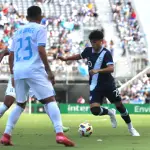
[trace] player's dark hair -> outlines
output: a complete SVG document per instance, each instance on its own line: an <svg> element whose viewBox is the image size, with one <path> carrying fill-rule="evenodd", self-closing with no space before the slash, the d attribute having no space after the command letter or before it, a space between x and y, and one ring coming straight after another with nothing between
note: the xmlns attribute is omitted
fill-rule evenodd
<svg viewBox="0 0 150 150"><path fill-rule="evenodd" d="M94 30L90 33L89 38L89 40L103 40L104 36L104 29L100 29L102 30Z"/></svg>
<svg viewBox="0 0 150 150"><path fill-rule="evenodd" d="M40 7L36 6L32 6L28 8L27 11L27 17L31 19L37 19L40 15L41 17L42 12Z"/></svg>

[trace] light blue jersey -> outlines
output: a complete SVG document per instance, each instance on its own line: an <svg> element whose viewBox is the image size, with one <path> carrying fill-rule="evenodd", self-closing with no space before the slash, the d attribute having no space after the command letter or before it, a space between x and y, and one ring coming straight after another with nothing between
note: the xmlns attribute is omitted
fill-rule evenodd
<svg viewBox="0 0 150 150"><path fill-rule="evenodd" d="M40 74L46 75L46 73L44 65L40 57L38 50L38 46L45 46L46 44L47 36L47 32L44 26L41 25L34 22L29 22L29 23L21 27L14 35L12 41L12 45L10 51L13 51L14 53L14 69L13 67L14 73L14 78L15 80L20 79L31 78L35 78Z"/></svg>

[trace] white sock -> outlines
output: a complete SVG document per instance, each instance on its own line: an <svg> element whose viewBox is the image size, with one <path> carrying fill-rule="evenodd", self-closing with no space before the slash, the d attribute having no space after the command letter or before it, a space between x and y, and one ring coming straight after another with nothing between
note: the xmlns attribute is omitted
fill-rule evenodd
<svg viewBox="0 0 150 150"><path fill-rule="evenodd" d="M3 103L4 104L0 105L0 119L2 117L4 113L8 110L8 107Z"/></svg>
<svg viewBox="0 0 150 150"><path fill-rule="evenodd" d="M62 123L60 111L56 102L51 102L49 103L44 105L45 110L48 115L50 118L54 126L56 133L63 132Z"/></svg>
<svg viewBox="0 0 150 150"><path fill-rule="evenodd" d="M47 111L47 105L44 105L44 107L46 114L50 117Z"/></svg>
<svg viewBox="0 0 150 150"><path fill-rule="evenodd" d="M6 133L10 135L11 135L12 131L20 116L24 109L17 105L16 105L12 111L11 112L8 118L8 119L4 133Z"/></svg>
<svg viewBox="0 0 150 150"><path fill-rule="evenodd" d="M133 126L131 122L126 125L128 125L128 129L134 128L133 127Z"/></svg>
<svg viewBox="0 0 150 150"><path fill-rule="evenodd" d="M108 115L113 115L113 111L110 109L108 109Z"/></svg>

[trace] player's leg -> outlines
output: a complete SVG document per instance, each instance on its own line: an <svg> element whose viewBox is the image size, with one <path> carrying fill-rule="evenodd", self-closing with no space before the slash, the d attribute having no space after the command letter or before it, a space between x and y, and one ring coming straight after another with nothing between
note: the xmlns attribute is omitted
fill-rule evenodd
<svg viewBox="0 0 150 150"><path fill-rule="evenodd" d="M35 97L33 98L37 99L34 94L32 90L30 88L29 93L29 97L31 98ZM68 127L63 126L63 132L67 132L71 129ZM48 114L48 113L46 109L45 109L47 116ZM58 106L59 108L59 104L57 102Z"/></svg>
<svg viewBox="0 0 150 150"><path fill-rule="evenodd" d="M4 101L3 104L0 105L0 118L3 116L6 111L10 108L13 103L14 103L15 99L13 96L7 95L4 97Z"/></svg>
<svg viewBox="0 0 150 150"><path fill-rule="evenodd" d="M110 109L105 108L99 105L103 103L103 99L104 97L103 92L99 91L91 91L90 94L90 109L92 114L96 116L109 115L111 120L112 127L115 128L116 128L117 124L116 118L115 115L115 111Z"/></svg>
<svg viewBox="0 0 150 150"><path fill-rule="evenodd" d="M131 121L130 116L127 109L126 109L121 100L121 98L118 90L116 88L114 91L113 89L111 93L111 91L106 93L108 93L108 96L107 96L109 100L115 104L116 108L120 113L123 120L124 120L128 127L128 129L132 136L140 136L139 134L134 128Z"/></svg>
<svg viewBox="0 0 150 150"><path fill-rule="evenodd" d="M116 102L114 103L117 109L120 113L122 118L125 122L127 124L128 128L129 131L132 136L140 136L140 135L135 129L132 124L130 116L127 109L125 107L122 103L121 100L120 102Z"/></svg>
<svg viewBox="0 0 150 150"><path fill-rule="evenodd" d="M9 109L14 102L15 101L16 93L15 95L15 90L12 86L11 81L11 79L9 79L9 83L8 81L6 92L5 91L4 103L0 105L0 119L2 117L5 112Z"/></svg>
<svg viewBox="0 0 150 150"><path fill-rule="evenodd" d="M44 108L52 122L56 133L56 142L62 144L64 144L66 146L74 146L74 143L64 135L62 126L62 122L59 108L58 107L57 103L54 96L55 96L55 92L52 85L49 80L45 77L41 77L34 79L30 79L28 83L36 97L44 106Z"/></svg>
<svg viewBox="0 0 150 150"><path fill-rule="evenodd" d="M67 132L71 129L69 127L63 126L62 125L63 129L63 132ZM57 101L58 108L59 106L59 104ZM59 108L59 109L60 109L61 108Z"/></svg>
<svg viewBox="0 0 150 150"><path fill-rule="evenodd" d="M71 129L68 127L62 126L63 130L63 132L67 132ZM46 110L44 106L45 111L48 116L49 114L47 111L47 108ZM57 104L58 104L58 103L57 102ZM58 106L58 108L59 108L59 107ZM51 116L49 116L49 117L50 117Z"/></svg>
<svg viewBox="0 0 150 150"><path fill-rule="evenodd" d="M27 94L29 87L26 83L25 80L17 80L15 81L16 95L16 99L17 103L16 105L11 112L8 118L5 130L3 135L0 141L3 145L12 145L11 139L11 135L14 127L18 120L20 116L24 110L26 103L27 98Z"/></svg>

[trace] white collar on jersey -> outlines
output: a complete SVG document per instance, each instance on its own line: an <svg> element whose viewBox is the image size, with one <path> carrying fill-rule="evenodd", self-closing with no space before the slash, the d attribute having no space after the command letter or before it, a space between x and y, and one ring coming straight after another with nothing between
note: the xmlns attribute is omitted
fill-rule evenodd
<svg viewBox="0 0 150 150"><path fill-rule="evenodd" d="M97 52L94 51L92 47L92 53L100 53L103 49L105 47L102 46L100 50Z"/></svg>

